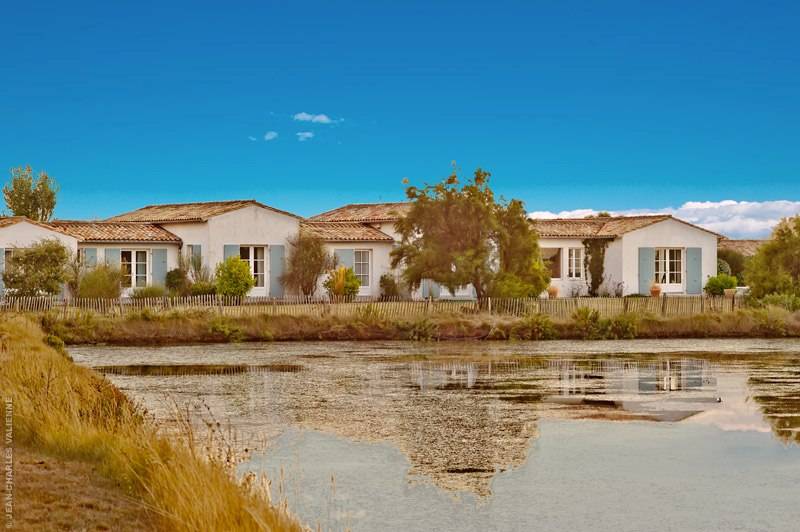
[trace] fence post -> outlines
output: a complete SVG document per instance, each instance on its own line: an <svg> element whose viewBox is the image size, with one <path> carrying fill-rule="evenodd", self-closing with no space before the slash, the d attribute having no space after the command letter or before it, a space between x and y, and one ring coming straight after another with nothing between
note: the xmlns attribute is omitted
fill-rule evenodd
<svg viewBox="0 0 800 532"><path fill-rule="evenodd" d="M489 297L487 298L488 304L488 312L490 316L492 313L492 301L491 297Z"/></svg>

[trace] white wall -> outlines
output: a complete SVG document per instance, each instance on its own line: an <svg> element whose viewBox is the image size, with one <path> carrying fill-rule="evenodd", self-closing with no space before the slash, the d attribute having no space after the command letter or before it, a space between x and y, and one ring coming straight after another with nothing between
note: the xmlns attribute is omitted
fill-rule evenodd
<svg viewBox="0 0 800 532"><path fill-rule="evenodd" d="M25 248L37 243L45 239L54 239L59 241L68 249L74 253L78 248L78 240L74 237L25 221L21 221L12 225L0 228L0 248Z"/></svg>
<svg viewBox="0 0 800 532"><path fill-rule="evenodd" d="M643 247L661 247L686 248L694 247L702 249L702 285L705 286L707 279L717 274L717 236L713 234L672 219L668 219L622 235L622 248L623 280L625 284L625 294L636 294L639 290L638 265L638 248ZM685 292L686 274L686 255L684 250L683 257L683 265L684 271L682 289L674 290L678 292Z"/></svg>
<svg viewBox="0 0 800 532"><path fill-rule="evenodd" d="M600 289L601 293L606 293L610 295L615 295L618 283L623 283L623 295L627 286L624 279L623 266L623 244L622 239L615 239L609 243L605 251L604 264L604 279Z"/></svg>
<svg viewBox="0 0 800 532"><path fill-rule="evenodd" d="M361 287L359 296L379 297L381 294L379 282L381 276L387 273L395 273L391 268L391 260L390 253L393 248L393 244L389 242L330 242L325 244L325 249L333 255L336 249L371 250L370 275L370 287ZM320 279L317 295L325 295L326 292L322 285L327 275L323 275Z"/></svg>
<svg viewBox="0 0 800 532"><path fill-rule="evenodd" d="M224 260L224 245L250 245L259 246L282 245L286 246L286 255L290 252L286 240L298 232L300 219L254 205L211 218L208 222L188 223L162 224L164 228L182 238L184 246L197 244L201 245L203 263L213 271L218 263ZM268 290L270 276L269 251L267 251L267 262L265 283ZM251 295L268 295L266 290L259 291L255 288Z"/></svg>

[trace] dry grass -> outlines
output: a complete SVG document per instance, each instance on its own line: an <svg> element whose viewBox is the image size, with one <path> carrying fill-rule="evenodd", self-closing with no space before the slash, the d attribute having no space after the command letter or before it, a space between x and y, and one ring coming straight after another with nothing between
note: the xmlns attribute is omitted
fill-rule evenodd
<svg viewBox="0 0 800 532"><path fill-rule="evenodd" d="M351 317L319 317L272 315L237 317L224 317L202 311L175 312L156 314L144 312L123 318L86 316L79 318L60 319L48 314L41 315L40 320L45 331L60 338L67 344L102 343L121 345L152 345L241 341L366 340L486 340L528 339L517 333L532 319L482 314L440 314L412 319L388 319L367 315ZM800 337L800 313L793 314L783 309L770 307L763 309L746 309L733 312L700 314L684 317L662 317L649 314L627 314L611 319L609 323L624 319L631 322L637 338L765 337ZM598 338L583 331L583 326L574 320L553 322L554 338L569 339ZM550 319L536 314L544 322ZM601 337L631 337L630 335Z"/></svg>
<svg viewBox="0 0 800 532"><path fill-rule="evenodd" d="M0 321L0 389L13 399L15 440L37 451L94 464L103 475L121 484L132 497L138 498L166 530L302 530L283 504L271 505L265 486L251 478L243 485L234 481L235 458L213 434L199 443L190 429L178 440L165 438L120 391L93 371L73 364L66 356L47 346L41 331L34 323L24 317L6 317Z"/></svg>

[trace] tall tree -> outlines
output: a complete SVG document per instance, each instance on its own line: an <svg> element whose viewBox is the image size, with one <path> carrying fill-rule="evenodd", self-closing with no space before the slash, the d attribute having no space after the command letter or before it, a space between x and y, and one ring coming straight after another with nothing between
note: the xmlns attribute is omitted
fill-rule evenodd
<svg viewBox="0 0 800 532"><path fill-rule="evenodd" d="M7 207L14 216L24 216L37 221L49 221L53 214L55 207L58 188L54 180L44 171L40 172L38 177L34 177L33 172L30 166L11 169L11 180L3 188L3 193Z"/></svg>
<svg viewBox="0 0 800 532"><path fill-rule="evenodd" d="M773 231L771 238L759 247L757 252L747 263L745 270L745 275L753 296L759 298L772 293L785 293L800 296L800 215L790 218L784 218Z"/></svg>
<svg viewBox="0 0 800 532"><path fill-rule="evenodd" d="M336 267L336 258L325 250L323 240L307 231L302 230L288 240L290 250L285 273L281 276L281 281L285 287L294 290L299 290L304 296L312 296L316 290L319 278L325 273Z"/></svg>
<svg viewBox="0 0 800 532"><path fill-rule="evenodd" d="M490 173L478 168L471 180L462 185L455 171L440 183L419 188L410 185L405 192L412 205L406 216L397 222L396 229L401 237L401 242L392 252L392 267L404 265L404 278L410 287L417 288L423 279L431 279L454 291L457 287L472 284L478 297L490 295L496 288L495 281L512 282L531 292L543 290L549 281L541 263L536 235L527 221L522 203L515 200L508 203L497 203L489 184Z"/></svg>

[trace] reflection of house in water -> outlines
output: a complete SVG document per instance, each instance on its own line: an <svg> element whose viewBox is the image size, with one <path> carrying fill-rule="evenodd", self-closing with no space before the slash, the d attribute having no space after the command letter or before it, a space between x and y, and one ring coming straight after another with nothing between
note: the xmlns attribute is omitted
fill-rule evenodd
<svg viewBox="0 0 800 532"><path fill-rule="evenodd" d="M645 394L663 392L688 391L702 391L716 386L716 378L713 374L712 366L705 360L689 359L670 359L642 362L633 360L613 359L590 361L580 361L565 359L550 360L551 367L559 372L559 395L611 394Z"/></svg>

